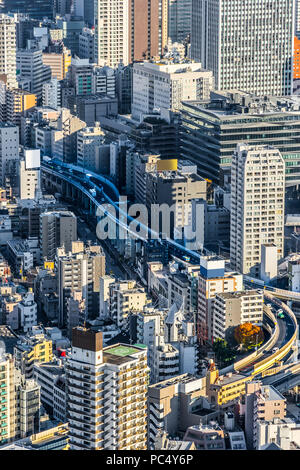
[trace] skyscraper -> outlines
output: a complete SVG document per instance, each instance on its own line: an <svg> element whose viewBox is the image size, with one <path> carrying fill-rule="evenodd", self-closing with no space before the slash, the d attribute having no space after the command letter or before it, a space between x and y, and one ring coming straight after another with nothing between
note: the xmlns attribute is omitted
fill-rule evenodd
<svg viewBox="0 0 300 470"><path fill-rule="evenodd" d="M108 2L105 0L95 0L95 62L101 65L116 66L120 63L127 65L135 60L147 59L161 54L164 47L167 42L167 34L168 0L112 0Z"/></svg>
<svg viewBox="0 0 300 470"><path fill-rule="evenodd" d="M102 333L86 329L81 327L73 328L72 341L72 351L66 367L67 383L67 410L70 433L70 449L75 450L129 450L146 449L146 417L147 389L149 370L147 363L147 351L146 347L117 344L103 349Z"/></svg>
<svg viewBox="0 0 300 470"><path fill-rule="evenodd" d="M7 88L18 88L17 84L16 75L16 26L15 22L13 18L3 14L1 14L0 17L0 58L1 56L0 65L0 76L5 75L6 77Z"/></svg>
<svg viewBox="0 0 300 470"><path fill-rule="evenodd" d="M216 89L221 90L237 89L254 93L260 96L267 95L290 95L292 91L292 67L294 24L294 0L239 0L193 0L191 47L192 58L201 62L204 67L213 71L215 77Z"/></svg>
<svg viewBox="0 0 300 470"><path fill-rule="evenodd" d="M231 176L231 221L230 244L230 257L232 266L240 272L244 274L250 273L258 278L260 272L261 252L261 245L273 243L277 246L277 259L283 257L284 235L284 212L285 190L284 161L279 150L269 146L250 146L239 143L233 157Z"/></svg>

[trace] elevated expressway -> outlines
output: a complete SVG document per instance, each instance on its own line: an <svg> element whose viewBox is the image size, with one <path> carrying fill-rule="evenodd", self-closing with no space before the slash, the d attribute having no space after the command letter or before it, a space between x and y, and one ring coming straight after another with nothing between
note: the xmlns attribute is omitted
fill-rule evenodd
<svg viewBox="0 0 300 470"><path fill-rule="evenodd" d="M109 178L84 169L75 165L64 163L59 160L44 158L42 162L42 176L45 187L51 190L55 190L75 202L79 200L87 204L91 215L104 214L117 224L118 230L122 229L136 239L146 240L155 239L167 244L171 252L184 259L196 263L200 263L200 254L188 249L169 238L161 239L157 233L140 223L146 237L130 229L131 222L136 223L134 218L128 215L121 207L119 191ZM284 363L293 360L297 355L298 333L298 326L296 318L292 310L283 302L279 300L300 300L300 294L280 289L276 289L266 285L262 281L244 276L244 283L250 287L264 288L264 297L277 306L281 307L285 313L285 320L275 318L270 309L265 309L264 319L271 338L258 350L223 370L222 373L232 370L254 376L262 376L265 372L273 367L276 374L279 365L284 368ZM109 204L115 208L115 214L105 210L105 204ZM300 369L299 371L299 384L300 382ZM271 351L276 347L276 352ZM294 374L291 369L290 374Z"/></svg>

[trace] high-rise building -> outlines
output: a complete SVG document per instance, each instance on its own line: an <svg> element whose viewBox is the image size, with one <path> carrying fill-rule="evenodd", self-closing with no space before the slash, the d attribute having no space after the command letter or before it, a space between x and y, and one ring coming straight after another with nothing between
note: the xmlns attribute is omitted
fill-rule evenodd
<svg viewBox="0 0 300 470"><path fill-rule="evenodd" d="M284 219L285 197L285 185L284 162L279 150L269 146L251 146L239 143L233 157L231 177L231 217L230 240L230 257L233 268L244 274L250 273L259 278L260 273L261 253L261 246L270 243L277 245L277 258L280 259L284 253Z"/></svg>
<svg viewBox="0 0 300 470"><path fill-rule="evenodd" d="M248 449L256 449L258 442L258 427L259 423L270 422L277 418L282 420L286 415L286 399L271 385L263 385L259 382L254 382L246 385L245 408L245 427L247 446Z"/></svg>
<svg viewBox="0 0 300 470"><path fill-rule="evenodd" d="M296 35L300 33L300 2L299 0L295 0L295 33Z"/></svg>
<svg viewBox="0 0 300 470"><path fill-rule="evenodd" d="M25 90L19 89L8 89L6 92L6 115L7 121L16 125L20 126L21 116L26 114L26 113L37 105L37 101L36 95Z"/></svg>
<svg viewBox="0 0 300 470"><path fill-rule="evenodd" d="M65 47L62 47L60 52L43 52L42 57L43 63L51 68L52 77L56 77L58 81L65 79L71 64L71 53L69 49Z"/></svg>
<svg viewBox="0 0 300 470"><path fill-rule="evenodd" d="M180 43L184 41L191 33L192 23L192 0L169 0L168 11L168 38L170 38L172 42Z"/></svg>
<svg viewBox="0 0 300 470"><path fill-rule="evenodd" d="M243 285L243 276L236 272L232 272L225 271L225 260L212 256L202 256L200 260L200 273L198 283L198 306L197 329L198 340L203 344L214 340L213 331L213 308L216 295L223 292L235 292L242 291Z"/></svg>
<svg viewBox="0 0 300 470"><path fill-rule="evenodd" d="M77 240L77 218L72 212L66 211L55 211L53 212L45 212L40 215L40 236L41 256L49 260L54 260L56 255L56 249L64 246L67 253L72 250L72 242Z"/></svg>
<svg viewBox="0 0 300 470"><path fill-rule="evenodd" d="M1 186L5 185L6 177L12 177L13 175L17 176L17 166L19 159L19 128L16 126L9 123L0 123L0 176Z"/></svg>
<svg viewBox="0 0 300 470"><path fill-rule="evenodd" d="M1 14L0 17L0 31L1 35L0 48L0 55L1 59L0 64L0 75L6 75L7 88L18 88L17 84L16 73L16 24L14 18Z"/></svg>
<svg viewBox="0 0 300 470"><path fill-rule="evenodd" d="M117 66L122 62L125 66L136 60L148 59L155 56L160 56L167 41L167 26L168 4L167 0L112 0L108 3L103 0L95 0L95 62L99 65Z"/></svg>
<svg viewBox="0 0 300 470"><path fill-rule="evenodd" d="M101 247L97 245L85 247L83 242L73 242L72 247L72 251L68 253L63 249L58 249L58 274L59 308L59 321L61 325L67 321L67 300L71 295L73 291L82 291L82 298L85 302L87 314L87 317L98 316L99 308L99 297L100 277L105 274L105 255Z"/></svg>
<svg viewBox="0 0 300 470"><path fill-rule="evenodd" d="M279 149L286 163L286 186L291 186L300 183L300 143L298 143L300 116L298 97L289 98L267 97L262 98L235 90L228 92L212 93L210 101L184 102L181 111L182 124L181 133L181 155L197 164L200 174L218 183L223 180L223 174L230 174L232 156L238 143L246 142L252 145L262 145L267 144Z"/></svg>
<svg viewBox="0 0 300 470"><path fill-rule="evenodd" d="M31 18L42 19L45 17L49 18L53 18L53 6L54 0L38 0L40 1L32 0L4 0L4 11L11 13L18 13L20 12L28 14Z"/></svg>
<svg viewBox="0 0 300 470"><path fill-rule="evenodd" d="M21 79L26 79L30 81L30 91L35 94L38 100L42 98L42 94L43 84L51 79L51 68L43 63L43 55L41 50L26 50L19 50L17 53L17 69L20 75L19 75Z"/></svg>
<svg viewBox="0 0 300 470"><path fill-rule="evenodd" d="M181 107L181 101L188 100L207 100L210 96L210 92L214 86L214 80L212 72L207 70L203 70L200 63L183 63L175 64L166 60L162 60L159 62L150 62L134 63L133 68L132 111L133 116L140 118L140 115L153 113L154 109L178 111Z"/></svg>
<svg viewBox="0 0 300 470"><path fill-rule="evenodd" d="M20 199L35 199L41 189L40 172L40 150L34 149L31 150L27 149L24 152L24 159L20 160Z"/></svg>
<svg viewBox="0 0 300 470"><path fill-rule="evenodd" d="M44 107L49 107L57 110L57 109L61 107L61 87L60 83L57 78L52 78L51 81L47 82L43 84L43 91L42 102Z"/></svg>
<svg viewBox="0 0 300 470"><path fill-rule="evenodd" d="M78 327L73 329L71 354L67 361L66 369L67 379L67 410L70 433L70 450L131 450L146 449L146 441L147 431L146 426L147 390L149 370L147 363L147 348L134 345L117 344L103 348L102 333Z"/></svg>
<svg viewBox="0 0 300 470"><path fill-rule="evenodd" d="M0 445L7 443L15 437L15 416L16 398L14 382L14 377L15 371L13 358L10 354L6 354L4 346L1 342L0 347L0 381L2 394L0 401L1 418L0 419L1 424Z"/></svg>
<svg viewBox="0 0 300 470"><path fill-rule="evenodd" d="M191 46L191 54L192 58L202 63L205 68L213 71L215 79L216 89L223 90L238 89L256 94L260 96L269 95L277 96L288 95L292 94L292 65L294 30L294 0L276 0L269 2L258 0L193 0Z"/></svg>
<svg viewBox="0 0 300 470"><path fill-rule="evenodd" d="M94 171L100 171L99 159L99 155L98 150L101 145L104 141L104 133L100 127L88 127L90 128L85 128L79 131L77 135L77 164L82 167Z"/></svg>

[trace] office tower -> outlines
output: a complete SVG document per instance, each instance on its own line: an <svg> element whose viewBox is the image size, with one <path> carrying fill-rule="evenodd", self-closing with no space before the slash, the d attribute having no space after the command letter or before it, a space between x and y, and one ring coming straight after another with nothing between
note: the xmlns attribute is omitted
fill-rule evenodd
<svg viewBox="0 0 300 470"><path fill-rule="evenodd" d="M248 290L250 291L218 293L216 296L214 301L212 318L213 322L213 337L223 339L227 338L227 333L232 332L234 328L243 323L252 323L261 326L263 322L263 310L264 300L262 291L252 290Z"/></svg>
<svg viewBox="0 0 300 470"><path fill-rule="evenodd" d="M54 260L56 255L56 249L64 246L67 253L72 250L72 242L77 240L77 218L72 212L66 211L55 211L53 212L45 212L40 215L40 238L41 256L49 260Z"/></svg>
<svg viewBox="0 0 300 470"><path fill-rule="evenodd" d="M162 167L157 170L148 172L146 176L146 204L149 216L151 216L151 228L172 237L175 229L181 230L191 223L192 203L192 199L201 199L206 200L207 183L205 179L198 175L196 166L190 164L190 162L186 162L187 164L177 168L164 170ZM170 211L169 220L167 215L161 220L159 213L161 204L166 204ZM168 164L174 162L174 160L165 160L168 169ZM157 162L158 168L161 162ZM175 213L172 217L172 209Z"/></svg>
<svg viewBox="0 0 300 470"><path fill-rule="evenodd" d="M39 101L42 97L42 92L43 84L51 79L51 68L43 63L43 55L41 50L25 50L27 49L17 51L17 68L19 72L20 79L26 79L30 81L30 91L35 94Z"/></svg>
<svg viewBox="0 0 300 470"><path fill-rule="evenodd" d="M200 63L184 63L174 64L164 59L157 63L153 62L149 62L135 63L133 66L132 113L134 117L139 118L143 114L148 114L157 109L161 111L166 110L178 111L181 107L181 101L188 100L208 100L214 85L214 81L212 72L207 70L203 70Z"/></svg>
<svg viewBox="0 0 300 470"><path fill-rule="evenodd" d="M17 174L17 166L19 159L19 131L18 127L8 123L0 123L0 177L1 185L5 187L5 182L7 177L14 179Z"/></svg>
<svg viewBox="0 0 300 470"><path fill-rule="evenodd" d="M65 18L57 18L56 22L58 29L62 30L63 40L64 45L70 50L72 55L77 55L78 57L79 51L79 37L82 31L85 26L85 24L82 18L70 18L63 17ZM91 2L94 0L90 0Z"/></svg>
<svg viewBox="0 0 300 470"><path fill-rule="evenodd" d="M93 65L89 63L89 60L87 59L72 58L68 73L68 78L69 86L74 87L76 95L88 95L92 94L93 90L92 81L93 83Z"/></svg>
<svg viewBox="0 0 300 470"><path fill-rule="evenodd" d="M286 163L286 185L291 186L300 183L299 173L300 169L300 142L298 145L298 126L300 122L300 113L297 99L270 97L259 98L254 95L234 90L230 92L213 93L210 102L184 102L181 111L182 124L181 133L181 155L197 164L200 174L218 183L222 182L224 174L230 176L232 157L238 143L246 142L250 145L262 145L266 143L279 149Z"/></svg>
<svg viewBox="0 0 300 470"><path fill-rule="evenodd" d="M292 91L292 65L294 30L294 0L276 0L269 2L258 0L193 0L191 44L191 55L193 59L200 61L205 68L214 71L216 90L226 90L237 89L257 94L258 96L271 95L275 96L290 95Z"/></svg>
<svg viewBox="0 0 300 470"><path fill-rule="evenodd" d="M20 199L35 199L40 192L41 194L40 168L40 150L28 150L24 150L24 159L20 160Z"/></svg>
<svg viewBox="0 0 300 470"><path fill-rule="evenodd" d="M244 274L250 273L255 277L259 277L261 257L261 245L271 243L277 245L277 259L282 259L284 246L284 224L285 188L284 161L279 150L269 146L254 146L239 144L234 154L231 173L231 219L230 242L230 253L231 265L240 272Z"/></svg>
<svg viewBox="0 0 300 470"><path fill-rule="evenodd" d="M102 93L112 97L116 97L116 79L115 70L109 67L94 67L93 70L92 83L92 87L93 93Z"/></svg>
<svg viewBox="0 0 300 470"><path fill-rule="evenodd" d="M132 89L132 65L124 66L123 64L119 64L115 71L116 88L116 92L118 99L118 110L119 114L131 114Z"/></svg>
<svg viewBox="0 0 300 470"><path fill-rule="evenodd" d="M104 142L104 133L100 127L89 127L81 130L77 133L77 164L82 167L93 171L101 171L99 160L99 148Z"/></svg>
<svg viewBox="0 0 300 470"><path fill-rule="evenodd" d="M119 344L103 348L102 333L79 327L73 329L71 354L67 361L66 367L67 387L67 410L70 433L70 450L132 450L146 449L146 426L147 390L149 369L147 365L147 349L140 346Z"/></svg>
<svg viewBox="0 0 300 470"><path fill-rule="evenodd" d="M98 316L99 308L99 293L100 277L105 274L105 256L101 246L84 246L83 242L74 242L70 254L63 249L58 250L58 280L59 302L59 323L62 324L66 323L67 300L71 295L73 291L81 291L83 300L85 301L87 312L87 318Z"/></svg>
<svg viewBox="0 0 300 470"><path fill-rule="evenodd" d="M3 14L0 14L0 31L1 35L0 48L0 55L1 59L0 64L0 76L6 75L7 88L18 88L17 84L16 75L16 26L15 21L13 18Z"/></svg>
<svg viewBox="0 0 300 470"><path fill-rule="evenodd" d="M262 385L261 382L253 382L246 385L245 408L245 430L247 446L248 449L256 449L258 444L257 440L258 436L258 426L260 422L273 422L274 418L283 419L286 415L286 399L271 385Z"/></svg>
<svg viewBox="0 0 300 470"><path fill-rule="evenodd" d="M51 144L52 152L52 156L53 156L65 162L75 162L77 153L77 132L82 128L86 127L86 123L73 114L71 114L70 110L66 108L62 108L59 115L56 128L52 129Z"/></svg>
<svg viewBox="0 0 300 470"><path fill-rule="evenodd" d="M103 0L95 0L95 62L99 65L117 66L122 62L125 66L136 60L148 59L154 56L160 56L167 41L167 26L168 4L167 0L113 0L109 3Z"/></svg>
<svg viewBox="0 0 300 470"><path fill-rule="evenodd" d="M294 38L294 49L293 68L293 80L299 80L300 78L300 40L296 35Z"/></svg>
<svg viewBox="0 0 300 470"><path fill-rule="evenodd" d="M37 102L36 95L25 90L19 89L11 89L6 91L6 120L9 122L19 126L20 128L21 122L21 115L25 116L27 112L36 106Z"/></svg>
<svg viewBox="0 0 300 470"><path fill-rule="evenodd" d="M27 14L31 17L35 19L42 19L46 17L50 19L53 18L53 4L54 0L3 0L4 6L4 11L11 13L17 13L21 12Z"/></svg>
<svg viewBox="0 0 300 470"><path fill-rule="evenodd" d="M95 34L94 29L84 28L83 29L79 36L79 57L83 59L88 59L90 63L94 63L94 48Z"/></svg>
<svg viewBox="0 0 300 470"><path fill-rule="evenodd" d="M43 84L42 98L42 102L44 107L49 107L58 110L61 106L61 87L60 83L57 78L52 78L51 81L47 82Z"/></svg>
<svg viewBox="0 0 300 470"><path fill-rule="evenodd" d="M69 68L71 64L71 53L69 49L63 46L60 52L43 52L42 55L43 64L49 66L51 70L52 77L57 79L59 81L65 79L67 75Z"/></svg>
<svg viewBox="0 0 300 470"><path fill-rule="evenodd" d="M125 330L128 328L127 317L131 311L142 311L146 304L152 301L148 299L147 293L144 288L136 284L136 281L118 281L109 285L109 293L108 306L109 318L121 329Z"/></svg>
<svg viewBox="0 0 300 470"><path fill-rule="evenodd" d="M168 13L168 38L170 38L172 42L176 42L180 43L184 41L191 33L192 23L192 0L169 0Z"/></svg>
<svg viewBox="0 0 300 470"><path fill-rule="evenodd" d="M200 261L200 272L198 280L198 304L197 327L197 333L200 343L205 344L214 340L213 331L213 307L216 294L224 292L238 292L243 290L243 276L236 272L225 272L225 261L214 256L201 256Z"/></svg>

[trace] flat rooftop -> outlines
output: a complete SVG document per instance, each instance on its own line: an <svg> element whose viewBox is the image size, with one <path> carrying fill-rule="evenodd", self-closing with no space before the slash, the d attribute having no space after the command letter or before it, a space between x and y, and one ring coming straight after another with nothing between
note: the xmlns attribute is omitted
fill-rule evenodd
<svg viewBox="0 0 300 470"><path fill-rule="evenodd" d="M120 365L136 360L137 358L136 354L145 351L145 346L141 347L137 346L131 346L123 344L115 344L112 346L108 346L103 349L103 362L113 364Z"/></svg>

